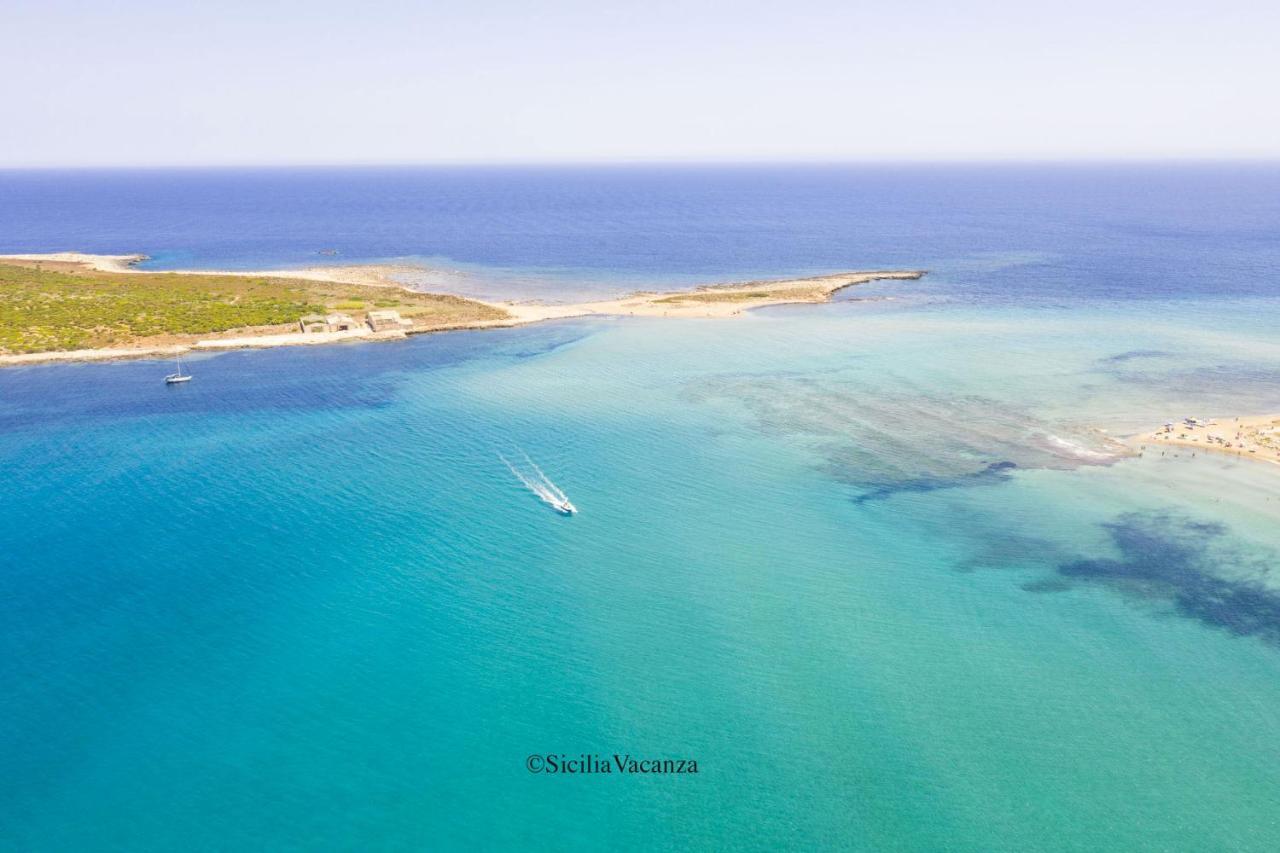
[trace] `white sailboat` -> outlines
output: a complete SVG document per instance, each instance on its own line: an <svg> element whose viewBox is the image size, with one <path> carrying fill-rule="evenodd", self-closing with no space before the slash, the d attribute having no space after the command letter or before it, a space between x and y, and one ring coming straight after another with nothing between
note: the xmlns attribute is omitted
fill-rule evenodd
<svg viewBox="0 0 1280 853"><path fill-rule="evenodd" d="M165 384L170 385L184 383L190 381L193 377L189 374L184 374L183 371L180 352L176 357L177 367L177 372L170 374L165 377Z"/></svg>

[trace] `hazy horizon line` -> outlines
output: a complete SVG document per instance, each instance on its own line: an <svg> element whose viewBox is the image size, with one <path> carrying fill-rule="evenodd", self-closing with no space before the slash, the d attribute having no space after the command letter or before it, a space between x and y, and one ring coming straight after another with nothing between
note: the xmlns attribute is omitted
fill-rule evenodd
<svg viewBox="0 0 1280 853"><path fill-rule="evenodd" d="M455 168L466 169L501 168L555 168L578 167L608 168L650 167L791 167L872 166L1009 166L1168 165L1280 165L1280 154L1263 156L1153 156L1043 157L897 158L803 159L641 159L594 160L590 159L523 160L321 161L286 162L258 161L187 163L113 163L0 165L0 172L79 171L206 171L218 170Z"/></svg>

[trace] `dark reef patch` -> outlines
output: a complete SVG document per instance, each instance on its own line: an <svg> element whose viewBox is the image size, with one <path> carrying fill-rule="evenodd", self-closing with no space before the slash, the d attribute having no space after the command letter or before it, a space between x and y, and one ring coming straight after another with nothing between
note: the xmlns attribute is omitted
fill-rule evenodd
<svg viewBox="0 0 1280 853"><path fill-rule="evenodd" d="M1173 354L1169 352L1160 350L1154 350L1136 349L1101 358L1100 362L1111 364L1117 364L1137 359L1166 357Z"/></svg>
<svg viewBox="0 0 1280 853"><path fill-rule="evenodd" d="M1015 463L1007 461L988 464L983 468L971 473L948 477L923 477L905 480L875 487L850 499L854 504L861 505L868 502L887 499L896 495L906 493L924 493L954 488L959 488L989 483L993 484L1007 481L1010 477L1008 472L1018 467Z"/></svg>
<svg viewBox="0 0 1280 853"><path fill-rule="evenodd" d="M46 424L86 426L125 417L160 417L176 415L351 410L388 407L394 403L407 376L419 371L448 369L486 358L530 359L544 356L589 337L595 330L588 324L569 321L546 326L423 335L396 342L365 342L309 347L285 347L192 355L185 363L197 379L189 386L170 388L160 381L173 364L168 359L94 363L33 365L0 369L0 399L7 404L0 412L0 433L42 428Z"/></svg>
<svg viewBox="0 0 1280 853"><path fill-rule="evenodd" d="M1002 519L993 524L987 523L978 529L982 548L972 556L956 565L956 570L965 573L992 569L1005 570L1021 570L1051 567L1067 557L1056 541L1015 529L1009 529Z"/></svg>
<svg viewBox="0 0 1280 853"><path fill-rule="evenodd" d="M1158 382L1168 387L1177 387L1184 402L1184 409L1189 412L1272 411L1280 402L1280 371L1271 365L1248 362L1226 362L1183 369L1157 369L1157 364L1110 362L1104 359L1097 370L1116 381L1141 385Z"/></svg>
<svg viewBox="0 0 1280 853"><path fill-rule="evenodd" d="M1249 560L1241 556L1216 555L1213 546L1227 531L1221 524L1199 522L1165 513L1128 513L1104 525L1120 555L1116 558L1078 559L1061 563L1055 568L1058 575L1023 587L1036 591L1057 591L1068 588L1072 582L1100 583L1129 595L1168 603L1175 613L1237 636L1252 636L1280 646L1280 591L1260 583L1274 568L1275 558ZM1235 574L1229 578L1218 569L1225 567Z"/></svg>
<svg viewBox="0 0 1280 853"><path fill-rule="evenodd" d="M1008 482L1016 468L1071 470L1088 465L1108 465L1128 455L1130 450L1096 429L1056 420L1047 421L1028 410L982 395L952 395L944 392L904 393L881 388L883 378L858 366L814 375L797 375L789 372L722 374L692 382L684 388L685 398L698 405L725 406L747 416L758 432L810 448L819 460L816 467L832 480L849 486L852 503L861 505L905 494L921 494L973 486L982 487Z"/></svg>
<svg viewBox="0 0 1280 853"><path fill-rule="evenodd" d="M1022 584L1020 588L1027 592L1040 593L1044 593L1063 592L1071 589L1071 582L1061 577L1048 577L1041 579L1032 581Z"/></svg>
<svg viewBox="0 0 1280 853"><path fill-rule="evenodd" d="M551 323L515 328L501 348L494 347L492 342L479 339L478 343L491 346L489 352L495 352L516 359L535 358L552 353L593 336L599 330L582 319L572 318Z"/></svg>

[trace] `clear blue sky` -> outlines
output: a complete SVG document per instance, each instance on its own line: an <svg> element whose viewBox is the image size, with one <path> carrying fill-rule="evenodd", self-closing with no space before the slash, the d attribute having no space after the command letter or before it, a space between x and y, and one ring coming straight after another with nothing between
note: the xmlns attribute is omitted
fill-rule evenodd
<svg viewBox="0 0 1280 853"><path fill-rule="evenodd" d="M138 0L6 0L0 67L0 166L52 165L680 160L771 160L1224 157L1280 157L1280 3L1238 0L1023 2L1019 0L879 0L738 1L444 0L145 2Z"/></svg>

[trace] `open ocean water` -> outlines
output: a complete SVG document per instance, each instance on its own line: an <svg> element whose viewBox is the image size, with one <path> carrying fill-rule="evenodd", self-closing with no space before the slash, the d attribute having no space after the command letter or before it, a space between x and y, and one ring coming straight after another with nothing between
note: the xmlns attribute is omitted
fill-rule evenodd
<svg viewBox="0 0 1280 853"><path fill-rule="evenodd" d="M421 278L483 295L551 299L716 281L882 267L928 268L925 279L854 287L832 305L779 307L729 321L591 319L382 343L193 357L189 386L165 388L161 362L0 369L0 848L20 850L453 849L1280 850L1280 472L1264 464L1184 452L1121 458L1094 429L1131 434L1176 417L1280 412L1280 165L1120 166L269 170L0 173L0 251L146 252L151 268L258 268L349 261L413 259L434 269ZM696 759L697 775L532 774L529 755ZM564 519L527 492L497 457L526 451L582 510Z"/></svg>

